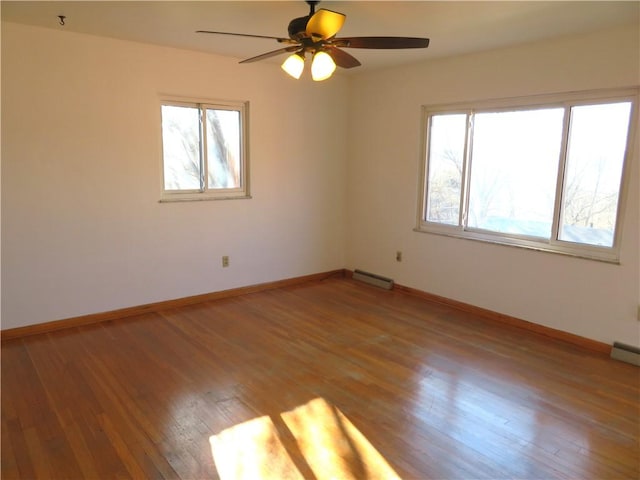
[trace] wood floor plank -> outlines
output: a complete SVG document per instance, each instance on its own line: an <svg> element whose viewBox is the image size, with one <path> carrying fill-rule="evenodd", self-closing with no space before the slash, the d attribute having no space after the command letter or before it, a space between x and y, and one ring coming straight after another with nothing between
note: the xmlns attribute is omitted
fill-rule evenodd
<svg viewBox="0 0 640 480"><path fill-rule="evenodd" d="M0 432L1 436L0 441L1 448L0 449L0 463L3 465L3 478L19 478L20 476L18 461L15 455L11 436L11 430L16 431L16 427L11 427L8 420L7 422L3 419L0 425ZM25 449L19 449L24 453Z"/></svg>
<svg viewBox="0 0 640 480"><path fill-rule="evenodd" d="M397 291L385 291L347 279L333 278L300 284L7 341L2 343L2 432L1 478L219 478L221 472L249 472L219 455L216 466L212 444L230 456L260 453L265 479L285 474L318 480L341 471L344 478L369 478L387 470L404 479L522 478L527 479L636 479L640 477L640 369L588 350ZM254 442L249 449L228 442Z"/></svg>

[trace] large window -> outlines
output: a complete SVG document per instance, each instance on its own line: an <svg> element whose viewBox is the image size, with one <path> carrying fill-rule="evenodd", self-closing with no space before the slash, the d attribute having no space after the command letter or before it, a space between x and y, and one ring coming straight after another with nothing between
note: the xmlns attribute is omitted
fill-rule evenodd
<svg viewBox="0 0 640 480"><path fill-rule="evenodd" d="M418 230L563 253L610 261L618 261L622 193L637 94L637 90L628 90L512 100L424 109L424 170Z"/></svg>
<svg viewBox="0 0 640 480"><path fill-rule="evenodd" d="M162 148L162 164L163 170L162 200L183 200L244 198L248 196L246 136L247 129L246 104L240 103L213 104L207 103L166 100L161 102Z"/></svg>

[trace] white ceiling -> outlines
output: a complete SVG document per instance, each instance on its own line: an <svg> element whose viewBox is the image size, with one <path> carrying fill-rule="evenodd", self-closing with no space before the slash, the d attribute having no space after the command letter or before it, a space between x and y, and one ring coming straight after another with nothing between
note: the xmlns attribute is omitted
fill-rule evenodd
<svg viewBox="0 0 640 480"><path fill-rule="evenodd" d="M353 73L405 63L492 49L544 39L604 29L623 24L640 23L640 1L502 1L496 2L474 1L383 1L345 0L321 2L318 8L325 8L343 13L348 17L338 36L405 36L428 37L432 41L428 49L387 51L379 50L349 49L350 53L359 59L363 65L348 71ZM244 59L282 47L275 40L196 34L195 30L203 29L283 37L287 37L287 25L291 19L309 14L309 7L302 1L236 1L1 1L2 20L51 28L208 52ZM264 61L281 63L285 56L279 56ZM65 26L59 25L58 15L66 15Z"/></svg>

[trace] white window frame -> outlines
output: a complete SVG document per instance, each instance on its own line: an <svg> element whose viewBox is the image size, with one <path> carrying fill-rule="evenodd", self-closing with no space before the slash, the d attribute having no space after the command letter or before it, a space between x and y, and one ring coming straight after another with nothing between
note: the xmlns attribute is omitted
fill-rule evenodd
<svg viewBox="0 0 640 480"><path fill-rule="evenodd" d="M422 142L419 178L417 220L415 231L436 234L561 254L615 263L619 263L620 250L623 222L633 150L636 146L636 139L638 120L639 88L629 88L511 98L422 107ZM565 112L558 172L551 234L549 239L502 233L468 227L466 218L469 207L469 164L471 155L469 150L470 115L478 113L535 109L537 108L564 108ZM562 196L564 185L564 172L567 160L567 142L569 130L569 114L571 106L592 105L623 101L631 101L631 108L626 150L623 161L614 235L612 247L581 244L559 239L558 232L561 218ZM449 225L426 220L427 212L429 165L428 166L430 117L439 114L467 114L467 127L463 157L463 168L461 182L460 212L458 225Z"/></svg>
<svg viewBox="0 0 640 480"><path fill-rule="evenodd" d="M160 202L243 199L251 198L249 188L249 151L248 146L249 118L249 101L232 101L188 98L172 96L161 96L159 106L160 148L160 173L161 187ZM164 166L164 157L162 133L162 106L179 106L199 109L201 138L200 151L200 189L169 190L165 189ZM239 111L240 119L240 186L236 188L209 188L206 180L208 175L207 146L207 136L203 132L205 128L206 117L205 113L206 109L215 110Z"/></svg>

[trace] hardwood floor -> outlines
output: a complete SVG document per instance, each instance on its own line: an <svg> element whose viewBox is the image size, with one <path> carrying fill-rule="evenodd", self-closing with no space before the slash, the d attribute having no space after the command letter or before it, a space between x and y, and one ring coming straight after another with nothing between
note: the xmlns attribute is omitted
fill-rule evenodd
<svg viewBox="0 0 640 480"><path fill-rule="evenodd" d="M640 369L592 352L516 328L495 323L400 292L388 292L346 279L331 279L2 342L1 478L259 478L416 478L637 479L640 475Z"/></svg>

